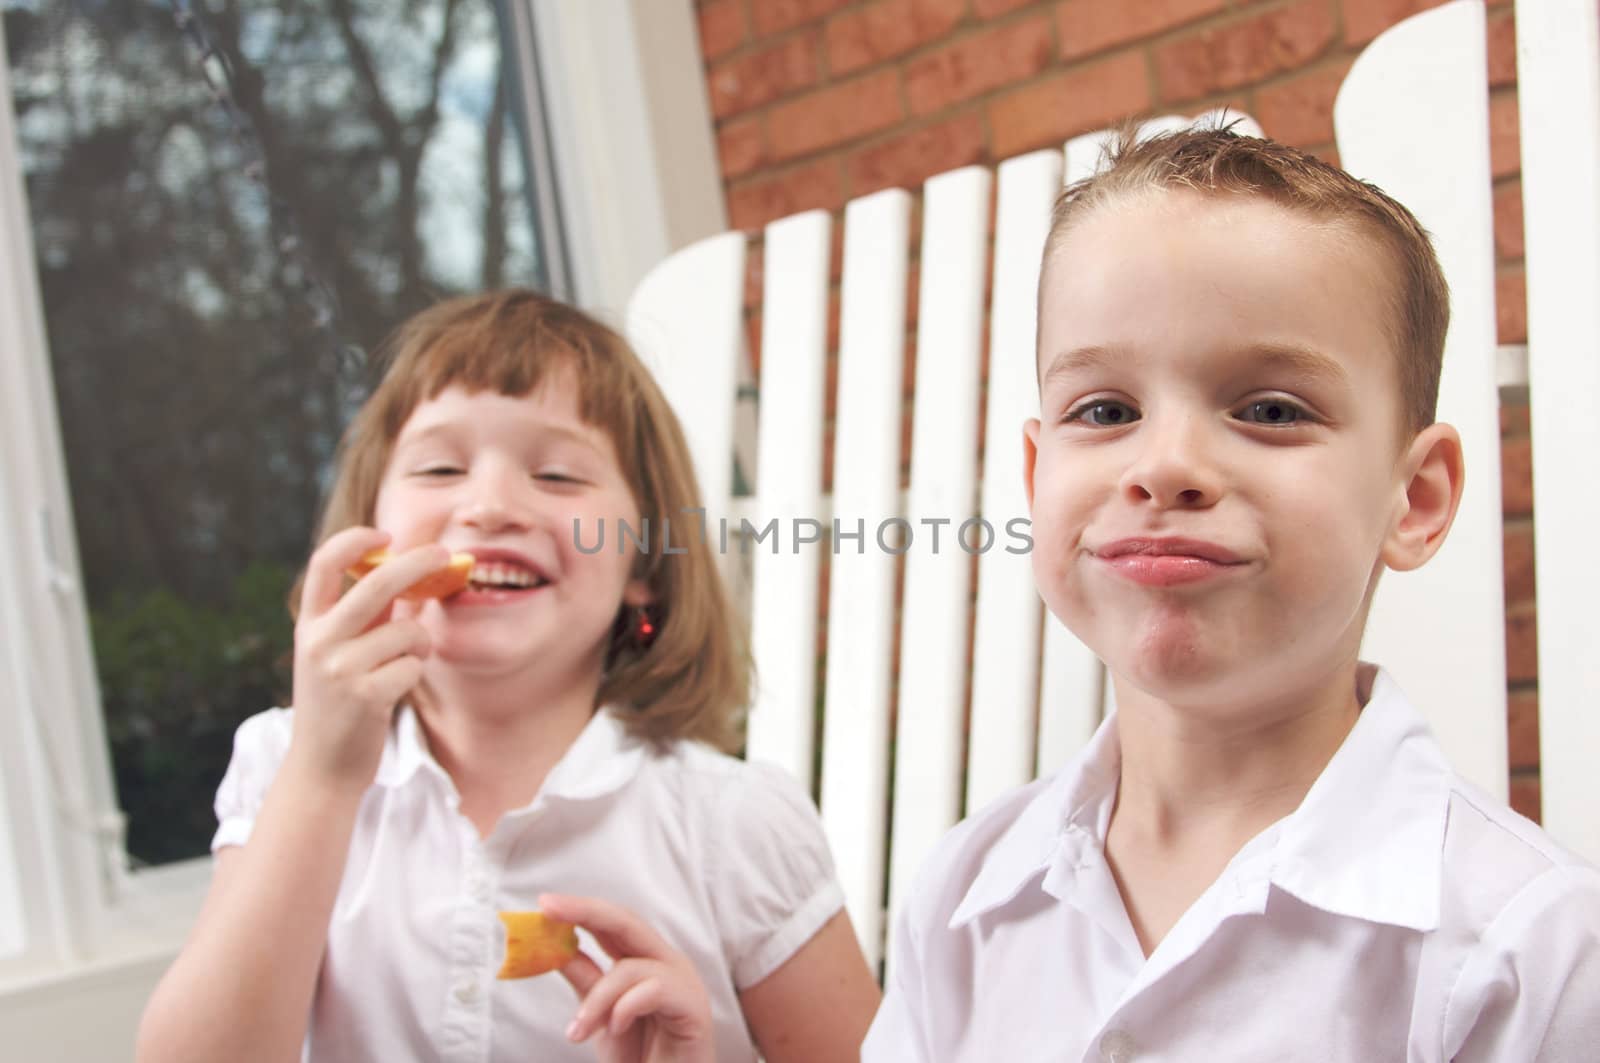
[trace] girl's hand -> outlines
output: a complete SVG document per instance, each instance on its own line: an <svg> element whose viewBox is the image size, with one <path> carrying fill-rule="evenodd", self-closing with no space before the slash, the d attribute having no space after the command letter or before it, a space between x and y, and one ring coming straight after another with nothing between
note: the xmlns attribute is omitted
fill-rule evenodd
<svg viewBox="0 0 1600 1063"><path fill-rule="evenodd" d="M418 682L431 645L423 628L413 619L389 619L396 596L429 573L447 566L450 551L437 544L412 549L389 560L342 594L345 572L370 551L387 544L391 536L371 528L359 527L339 531L314 552L309 562L296 625L293 676L294 726L290 754L318 780L337 786L364 789L374 779L394 707Z"/></svg>
<svg viewBox="0 0 1600 1063"><path fill-rule="evenodd" d="M581 952L560 971L578 993L582 1003L566 1035L578 1043L599 1032L597 1047L602 1063L715 1063L709 999L690 960L675 950L636 915L623 907L593 898L547 895L539 897L540 908L548 915L586 928L615 963L603 973L592 958Z"/></svg>

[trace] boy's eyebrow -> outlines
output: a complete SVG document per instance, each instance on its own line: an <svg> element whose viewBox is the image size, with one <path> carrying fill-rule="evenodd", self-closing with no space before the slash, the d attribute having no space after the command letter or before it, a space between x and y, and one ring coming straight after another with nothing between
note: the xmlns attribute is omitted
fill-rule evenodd
<svg viewBox="0 0 1600 1063"><path fill-rule="evenodd" d="M1241 359L1257 367L1266 366L1290 372L1298 376L1320 381L1335 387L1347 383L1347 373L1339 361L1315 349L1291 344L1264 343L1247 347L1238 352ZM1040 386L1042 391L1057 377L1104 368L1128 356L1113 349L1096 345L1090 345L1063 352L1055 357L1041 376Z"/></svg>

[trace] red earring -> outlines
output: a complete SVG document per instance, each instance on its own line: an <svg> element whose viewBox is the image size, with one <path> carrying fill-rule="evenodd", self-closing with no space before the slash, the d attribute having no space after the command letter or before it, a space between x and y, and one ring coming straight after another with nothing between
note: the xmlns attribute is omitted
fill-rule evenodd
<svg viewBox="0 0 1600 1063"><path fill-rule="evenodd" d="M644 606L636 606L629 630L631 641L641 648L648 648L653 642L658 633L657 626Z"/></svg>

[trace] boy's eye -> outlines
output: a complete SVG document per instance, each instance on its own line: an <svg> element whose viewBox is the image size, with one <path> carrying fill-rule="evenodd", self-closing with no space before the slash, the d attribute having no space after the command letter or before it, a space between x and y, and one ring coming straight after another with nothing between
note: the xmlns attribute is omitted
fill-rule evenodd
<svg viewBox="0 0 1600 1063"><path fill-rule="evenodd" d="M1069 412L1063 420L1070 421L1084 421L1095 426L1112 427L1128 424L1138 420L1139 414L1125 403L1107 400L1096 400L1085 403Z"/></svg>
<svg viewBox="0 0 1600 1063"><path fill-rule="evenodd" d="M1252 402L1241 411L1241 419L1252 423L1266 425L1284 425L1296 423L1303 418L1304 412L1299 406L1285 400L1272 399Z"/></svg>

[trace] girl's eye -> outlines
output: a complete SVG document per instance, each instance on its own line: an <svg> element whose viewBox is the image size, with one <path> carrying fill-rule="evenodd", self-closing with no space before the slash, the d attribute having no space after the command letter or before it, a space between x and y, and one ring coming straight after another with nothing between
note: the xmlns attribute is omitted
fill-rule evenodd
<svg viewBox="0 0 1600 1063"><path fill-rule="evenodd" d="M453 466L440 465L423 467L415 471L412 475L428 478L441 478L460 474L463 470Z"/></svg>
<svg viewBox="0 0 1600 1063"><path fill-rule="evenodd" d="M545 482L563 484L577 484L583 482L574 477L564 473L553 472L538 472L534 474L534 479Z"/></svg>
<svg viewBox="0 0 1600 1063"><path fill-rule="evenodd" d="M1301 421L1305 412L1298 406L1286 400L1275 399L1252 402L1240 412L1241 419L1251 423L1263 425L1288 425Z"/></svg>
<svg viewBox="0 0 1600 1063"><path fill-rule="evenodd" d="M1085 403L1068 413L1064 420L1069 421L1084 421L1092 425L1103 427L1114 427L1129 424L1139 419L1139 414L1129 406L1121 402L1106 400L1097 400Z"/></svg>

